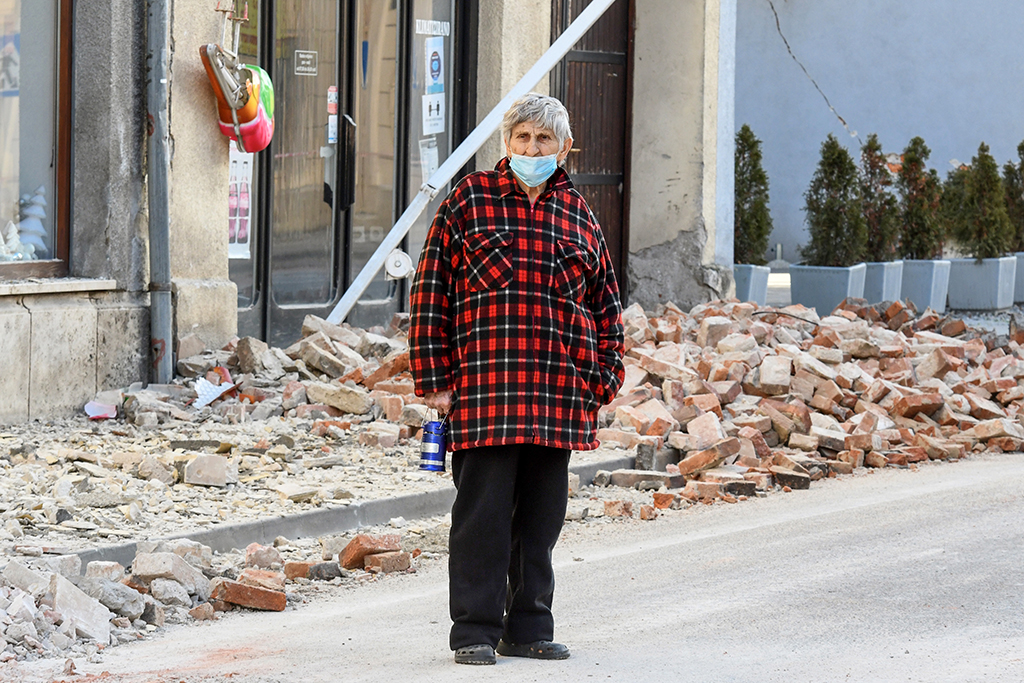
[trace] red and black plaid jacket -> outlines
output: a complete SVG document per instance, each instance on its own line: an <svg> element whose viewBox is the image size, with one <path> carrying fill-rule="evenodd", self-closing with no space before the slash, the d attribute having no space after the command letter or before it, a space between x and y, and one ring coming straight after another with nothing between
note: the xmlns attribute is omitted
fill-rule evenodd
<svg viewBox="0 0 1024 683"><path fill-rule="evenodd" d="M602 232L591 211L562 168L557 169L533 207L503 158L492 171L472 173L461 181L441 205L426 238L411 293L410 361L417 395L452 389L457 398L449 420L449 446L452 450L520 443L579 450L595 449L597 409L614 397L623 380L623 330L618 289Z"/></svg>

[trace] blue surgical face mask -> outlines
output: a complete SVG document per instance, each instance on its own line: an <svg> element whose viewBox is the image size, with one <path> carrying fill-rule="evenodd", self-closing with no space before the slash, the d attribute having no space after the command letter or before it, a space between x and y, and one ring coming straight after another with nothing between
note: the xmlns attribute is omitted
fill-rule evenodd
<svg viewBox="0 0 1024 683"><path fill-rule="evenodd" d="M514 154L510 154L510 166L514 173L524 184L531 188L538 187L547 181L557 169L557 154L534 157Z"/></svg>

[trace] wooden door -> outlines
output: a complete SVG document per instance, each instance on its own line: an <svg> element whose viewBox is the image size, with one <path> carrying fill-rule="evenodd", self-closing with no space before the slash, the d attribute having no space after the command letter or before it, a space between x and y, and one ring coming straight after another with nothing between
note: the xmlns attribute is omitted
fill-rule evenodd
<svg viewBox="0 0 1024 683"><path fill-rule="evenodd" d="M551 93L562 101L568 109L574 136L574 145L566 164L572 180L599 220L607 242L624 301L627 284L624 277L628 247L628 198L633 22L633 0L617 0L573 48L551 74ZM552 41L589 5L591 0L552 0Z"/></svg>

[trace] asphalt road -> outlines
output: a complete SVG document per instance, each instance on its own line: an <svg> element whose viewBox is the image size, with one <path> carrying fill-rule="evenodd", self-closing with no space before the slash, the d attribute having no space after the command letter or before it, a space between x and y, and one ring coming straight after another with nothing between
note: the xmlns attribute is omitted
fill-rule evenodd
<svg viewBox="0 0 1024 683"><path fill-rule="evenodd" d="M874 681L1023 681L1024 672L1024 454L985 456L908 471L889 470L815 483L811 490L729 505L704 506L655 520L568 526L557 549L556 638L572 646L573 658L559 663L499 658L497 667L455 666L447 649L446 575L442 561L412 576L391 578L283 613L230 615L215 623L171 628L162 638L109 651L101 664L78 664L80 674L107 674L103 681L492 681ZM24 680L46 680L45 665L40 663L5 672ZM91 680L81 675L66 680Z"/></svg>

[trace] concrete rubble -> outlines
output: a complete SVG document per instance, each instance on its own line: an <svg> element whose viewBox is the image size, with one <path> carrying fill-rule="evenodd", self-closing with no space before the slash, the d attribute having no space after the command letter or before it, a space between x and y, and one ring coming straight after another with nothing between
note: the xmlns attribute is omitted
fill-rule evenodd
<svg viewBox="0 0 1024 683"><path fill-rule="evenodd" d="M49 656L98 657L102 648L143 638L166 624L208 620L238 608L279 611L298 604L324 586L353 585L407 571L447 550L447 519L402 520L358 534L294 539L219 554L182 536L212 527L451 487L449 476L419 471L419 429L428 414L408 375L407 318L397 315L388 329L361 330L309 316L300 342L283 350L248 337L211 352L191 336L181 341L175 382L100 393L92 403L95 415L116 411L117 419L5 426L0 436L0 603L1 661ZM630 517L651 522L718 502L733 503L775 492L807 489L813 481L886 467L912 468L983 452L1019 451L1023 442L1024 338L998 336L899 302L875 305L849 300L824 319L800 305L777 309L721 300L683 312L670 303L651 316L635 305L626 309L626 380L614 402L600 410L600 450L573 454L574 461L632 454L633 468L598 472L592 482L571 474L567 521L610 524ZM113 562L82 562L76 552L136 540L137 555L129 568Z"/></svg>
<svg viewBox="0 0 1024 683"><path fill-rule="evenodd" d="M295 545L281 537L272 545L251 544L243 553L214 554L210 547L188 540L140 542L134 561L128 569L115 562L92 561L83 568L79 555L10 559L0 575L0 636L5 647L0 653L0 662L51 657L88 657L95 661L104 648L139 640L168 624L216 619L220 613L241 608L278 611L305 600L302 589L317 581L360 583L386 573L415 571L414 558L437 556L416 546L407 552L398 534L378 535L360 534L348 540L337 555L325 552L324 548L341 546L339 537L323 537L317 546Z"/></svg>

